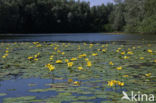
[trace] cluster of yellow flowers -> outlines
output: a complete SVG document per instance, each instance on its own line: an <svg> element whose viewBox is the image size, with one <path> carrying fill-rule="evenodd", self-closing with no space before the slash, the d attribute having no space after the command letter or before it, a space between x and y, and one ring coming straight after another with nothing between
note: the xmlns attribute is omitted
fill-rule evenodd
<svg viewBox="0 0 156 103"><path fill-rule="evenodd" d="M9 50L9 48L6 48L5 54L1 57L4 59L8 56Z"/></svg>
<svg viewBox="0 0 156 103"><path fill-rule="evenodd" d="M117 81L115 80L110 80L112 81L108 81L108 86L112 87L113 86L119 85L120 86L124 86L124 82Z"/></svg>
<svg viewBox="0 0 156 103"><path fill-rule="evenodd" d="M36 45L36 47L41 47L42 45L38 42L33 42L34 45Z"/></svg>
<svg viewBox="0 0 156 103"><path fill-rule="evenodd" d="M46 67L50 70L48 71L53 71L55 68L56 67L50 64L46 64L45 67Z"/></svg>
<svg viewBox="0 0 156 103"><path fill-rule="evenodd" d="M31 60L38 61L38 59L40 55L40 53L38 53L33 56L29 56L27 59L31 61Z"/></svg>
<svg viewBox="0 0 156 103"><path fill-rule="evenodd" d="M86 57L88 55L84 54L82 54L78 56L80 57L78 58Z"/></svg>

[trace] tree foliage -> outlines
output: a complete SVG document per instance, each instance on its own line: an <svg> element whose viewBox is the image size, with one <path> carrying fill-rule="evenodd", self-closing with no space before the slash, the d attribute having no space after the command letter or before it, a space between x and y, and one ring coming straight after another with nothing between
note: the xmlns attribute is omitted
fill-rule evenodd
<svg viewBox="0 0 156 103"><path fill-rule="evenodd" d="M115 0L115 4L110 3L106 5L102 4L102 5L90 7L90 6L89 2L80 2L80 0L0 0L0 33L52 33L67 32L65 33L74 32L101 32L124 31L130 32L151 33L156 33L156 0Z"/></svg>

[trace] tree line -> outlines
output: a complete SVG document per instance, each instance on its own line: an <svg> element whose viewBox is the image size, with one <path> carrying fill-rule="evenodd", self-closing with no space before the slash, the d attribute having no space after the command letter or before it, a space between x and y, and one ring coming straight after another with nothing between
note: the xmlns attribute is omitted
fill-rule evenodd
<svg viewBox="0 0 156 103"><path fill-rule="evenodd" d="M82 2L79 0L0 0L0 33L60 33L95 32L112 32L117 31L121 32L144 33L156 33L156 0L114 0L115 3L109 3L106 5L103 4L98 6L94 6L90 7L90 2Z"/></svg>

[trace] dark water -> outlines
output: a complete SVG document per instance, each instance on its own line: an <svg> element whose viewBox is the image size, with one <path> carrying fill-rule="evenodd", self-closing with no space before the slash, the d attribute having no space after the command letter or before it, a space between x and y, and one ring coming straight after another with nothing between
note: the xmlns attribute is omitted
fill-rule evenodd
<svg viewBox="0 0 156 103"><path fill-rule="evenodd" d="M76 34L26 34L22 35L24 34L19 34L15 36L0 36L0 40L1 42L4 41L4 42L9 41L80 41L78 42L85 41L93 42L96 41L119 41L136 40L143 40L152 41L156 41L156 35L149 35L145 34L147 35L131 34L114 34L98 33L78 33Z"/></svg>

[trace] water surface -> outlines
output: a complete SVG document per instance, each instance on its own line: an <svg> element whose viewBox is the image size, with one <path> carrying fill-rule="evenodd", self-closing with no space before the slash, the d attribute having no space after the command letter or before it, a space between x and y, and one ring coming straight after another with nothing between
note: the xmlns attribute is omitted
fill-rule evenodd
<svg viewBox="0 0 156 103"><path fill-rule="evenodd" d="M72 41L80 41L78 42L84 41L95 42L99 41L97 42L104 41L119 41L136 40L143 40L156 41L156 35L147 35L131 34L115 34L99 33L78 33L76 34L15 34L15 36L2 36L0 37L0 41L69 41L67 42Z"/></svg>

